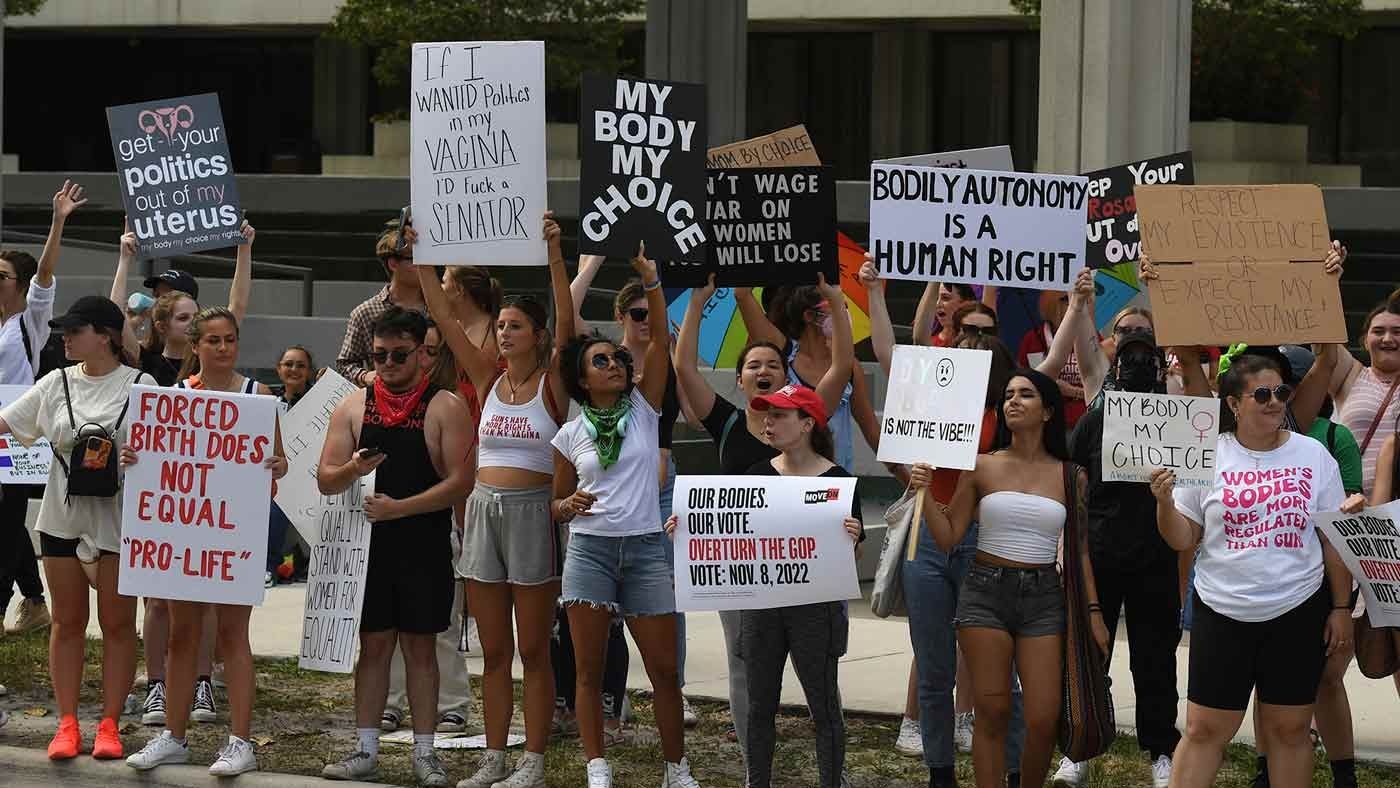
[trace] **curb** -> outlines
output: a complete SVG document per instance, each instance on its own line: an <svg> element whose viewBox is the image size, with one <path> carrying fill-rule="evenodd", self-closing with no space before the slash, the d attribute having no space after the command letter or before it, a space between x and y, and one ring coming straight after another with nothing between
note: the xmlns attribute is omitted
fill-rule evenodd
<svg viewBox="0 0 1400 788"><path fill-rule="evenodd" d="M144 772L127 767L122 760L98 761L85 754L71 760L59 762L50 761L44 751L10 746L0 746L0 764L4 764L0 784L25 784L24 779L43 781L39 784L60 785L80 780L114 784L134 784L175 788L311 788L328 788L332 786L351 788L382 788L381 784L361 782L334 782L318 777L254 771L232 779L210 776L207 766L189 765L168 765Z"/></svg>

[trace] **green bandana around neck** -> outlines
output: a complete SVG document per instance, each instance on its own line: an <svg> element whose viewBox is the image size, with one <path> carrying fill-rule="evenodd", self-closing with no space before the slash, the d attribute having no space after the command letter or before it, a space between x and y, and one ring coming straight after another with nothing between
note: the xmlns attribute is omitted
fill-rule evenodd
<svg viewBox="0 0 1400 788"><path fill-rule="evenodd" d="M605 470L618 462L626 430L628 416L633 406L630 397L622 397L611 408L599 409L587 404L582 405L582 412L585 427L595 444L600 465Z"/></svg>

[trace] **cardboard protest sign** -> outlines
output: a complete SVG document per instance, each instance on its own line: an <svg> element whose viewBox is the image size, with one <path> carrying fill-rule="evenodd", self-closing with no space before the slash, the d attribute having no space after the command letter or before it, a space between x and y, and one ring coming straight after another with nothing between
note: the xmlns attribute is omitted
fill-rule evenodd
<svg viewBox="0 0 1400 788"><path fill-rule="evenodd" d="M836 237L835 182L828 167L781 167L728 170L710 170L706 208L710 239L705 262L695 265L681 260L660 260L661 279L671 286L688 287L705 285L709 273L715 273L718 286L759 286L783 284L816 284L818 272L825 274L828 282L837 282L839 264Z"/></svg>
<svg viewBox="0 0 1400 788"><path fill-rule="evenodd" d="M368 562L371 527L364 510L364 499L374 491L374 473L354 481L345 492L332 496L322 496L317 506L318 514L314 540L309 542L310 548L301 650L298 663L300 668L337 673L353 672Z"/></svg>
<svg viewBox="0 0 1400 788"><path fill-rule="evenodd" d="M8 433L0 434L0 484L46 484L52 460L52 449L48 440L42 437L29 447L23 446ZM0 409L15 401L29 389L29 385L0 384Z"/></svg>
<svg viewBox="0 0 1400 788"><path fill-rule="evenodd" d="M876 160L884 164L897 164L964 169L1010 171L1015 169L1010 146L1004 145L937 153L924 154Z"/></svg>
<svg viewBox="0 0 1400 788"><path fill-rule="evenodd" d="M1087 181L1084 177L937 168L872 163L871 172L870 221L871 245L875 264L884 278L992 285L1035 289L1068 290L1084 263Z"/></svg>
<svg viewBox="0 0 1400 788"><path fill-rule="evenodd" d="M1400 532L1396 531L1400 518L1400 502L1392 502L1380 507L1368 508L1357 514L1319 513L1314 517L1316 525L1340 555L1352 576L1358 583L1371 624L1376 627L1400 627Z"/></svg>
<svg viewBox="0 0 1400 788"><path fill-rule="evenodd" d="M175 256L245 243L240 231L242 216L229 148L217 93L204 94L109 107L107 114L124 206L130 227L138 239L137 257L146 258Z"/></svg>
<svg viewBox="0 0 1400 788"><path fill-rule="evenodd" d="M1138 260L1140 236L1134 189L1139 185L1166 184L1190 185L1194 183L1193 160L1189 151L1085 173L1090 182L1087 212L1087 266L1098 269Z"/></svg>
<svg viewBox="0 0 1400 788"><path fill-rule="evenodd" d="M731 169L763 167L820 166L821 163L803 123L768 134L712 148L707 151L707 167L711 169Z"/></svg>
<svg viewBox="0 0 1400 788"><path fill-rule="evenodd" d="M542 217L547 208L545 124L544 44L538 41L511 42L415 43L412 50L411 193L414 224L418 237L413 256L418 264L547 265L547 248L542 236Z"/></svg>
<svg viewBox="0 0 1400 788"><path fill-rule="evenodd" d="M1135 192L1144 251L1155 266L1160 278L1145 282L1154 315L1155 335L1162 346L1187 345L1343 343L1348 340L1337 276L1324 273L1324 262L1331 242L1320 188L1310 185L1277 185L1269 186L1139 186Z"/></svg>
<svg viewBox="0 0 1400 788"><path fill-rule="evenodd" d="M279 482L275 500L306 543L315 544L322 498L317 487L316 474L320 456L333 411L344 397L358 388L331 369L327 370L297 403L297 407L287 412L281 419L281 432L284 452L288 462L288 473Z"/></svg>
<svg viewBox="0 0 1400 788"><path fill-rule="evenodd" d="M214 603L259 605L263 598L272 477L262 463L274 453L275 397L136 385L130 394L128 447L136 453L138 461L126 469L123 485L122 547L118 590L122 595Z"/></svg>
<svg viewBox="0 0 1400 788"><path fill-rule="evenodd" d="M850 514L856 478L760 476L682 476L676 478L675 512L679 519L675 532L675 587L677 610L732 610L770 608L851 599L860 595L856 573L853 542L844 530L844 521Z"/></svg>
<svg viewBox="0 0 1400 788"><path fill-rule="evenodd" d="M646 241L646 254L654 260L703 262L707 235L703 217L706 192L706 106L705 85L585 75L581 89L580 252L629 259L637 253L639 241Z"/></svg>
<svg viewBox="0 0 1400 788"><path fill-rule="evenodd" d="M1176 473L1177 485L1185 487L1211 487L1215 479L1215 463L1219 424L1220 402L1214 398L1107 390L1105 394L1102 439L1102 477L1103 481L1149 482L1153 471L1162 467Z"/></svg>
<svg viewBox="0 0 1400 788"><path fill-rule="evenodd" d="M991 359L991 351L899 345L894 348L887 392L881 423L877 459L882 462L908 464L923 462L937 467L969 470L974 468L980 442Z"/></svg>

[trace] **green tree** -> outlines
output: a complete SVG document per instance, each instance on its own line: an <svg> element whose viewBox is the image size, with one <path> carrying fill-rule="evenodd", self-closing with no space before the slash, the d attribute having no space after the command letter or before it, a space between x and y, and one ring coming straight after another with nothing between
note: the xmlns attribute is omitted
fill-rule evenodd
<svg viewBox="0 0 1400 788"><path fill-rule="evenodd" d="M46 0L5 0L5 14L8 16L17 16L34 14L43 6Z"/></svg>

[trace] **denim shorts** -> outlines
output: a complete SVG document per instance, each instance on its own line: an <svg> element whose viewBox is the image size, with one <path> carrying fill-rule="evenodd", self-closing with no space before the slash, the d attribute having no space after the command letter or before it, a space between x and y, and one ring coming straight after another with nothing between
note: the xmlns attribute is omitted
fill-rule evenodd
<svg viewBox="0 0 1400 788"><path fill-rule="evenodd" d="M1014 637L1038 637L1064 633L1066 626L1066 608L1063 588L1057 569L1053 566L1026 569L992 566L974 561L965 576L955 614L954 623L956 627L981 627L1004 630Z"/></svg>
<svg viewBox="0 0 1400 788"><path fill-rule="evenodd" d="M571 533L565 553L560 605L587 604L625 617L675 614L675 597L672 564L667 542L669 538L663 530L647 534L619 537Z"/></svg>

